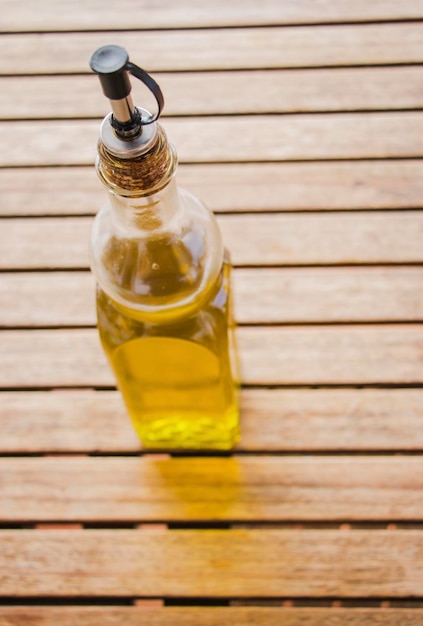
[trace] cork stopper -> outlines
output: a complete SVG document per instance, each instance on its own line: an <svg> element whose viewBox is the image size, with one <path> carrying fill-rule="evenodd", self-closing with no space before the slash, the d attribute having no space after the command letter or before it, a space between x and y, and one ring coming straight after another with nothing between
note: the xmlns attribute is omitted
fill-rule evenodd
<svg viewBox="0 0 423 626"><path fill-rule="evenodd" d="M140 155L129 158L124 158L111 152L100 138L98 146L97 171L101 180L106 187L122 197L142 197L151 195L158 192L168 184L176 171L177 163L176 153L172 145L168 141L164 130L158 123L155 138L147 150Z"/></svg>

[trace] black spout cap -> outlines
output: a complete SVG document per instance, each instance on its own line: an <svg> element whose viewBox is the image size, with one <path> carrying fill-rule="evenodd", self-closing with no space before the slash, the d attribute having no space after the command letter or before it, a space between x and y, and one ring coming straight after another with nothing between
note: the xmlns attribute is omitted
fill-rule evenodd
<svg viewBox="0 0 423 626"><path fill-rule="evenodd" d="M89 65L93 72L97 73L99 76L104 95L111 100L120 100L127 97L131 91L131 86L128 74L128 69L129 57L127 51L122 47L115 45L107 45L96 50L91 57Z"/></svg>

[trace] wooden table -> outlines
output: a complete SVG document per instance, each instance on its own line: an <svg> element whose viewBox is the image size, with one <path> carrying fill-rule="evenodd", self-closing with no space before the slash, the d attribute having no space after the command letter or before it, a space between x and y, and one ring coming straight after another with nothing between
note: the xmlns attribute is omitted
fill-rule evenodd
<svg viewBox="0 0 423 626"><path fill-rule="evenodd" d="M423 187L421 161L423 146L423 9L422 0L342 0L178 1L121 0L118 10L97 0L30 3L6 2L1 13L0 64L0 188L1 192L0 359L1 406L0 423L0 626L186 626L423 624L423 262ZM100 120L108 106L86 64L93 49L108 42L125 45L134 61L154 74L167 96L163 124L180 153L179 182L201 196L216 213L234 262L235 304L243 372L241 443L232 455L144 454L133 432L96 336L92 277L88 269L88 238L93 216L105 197L92 169Z"/></svg>

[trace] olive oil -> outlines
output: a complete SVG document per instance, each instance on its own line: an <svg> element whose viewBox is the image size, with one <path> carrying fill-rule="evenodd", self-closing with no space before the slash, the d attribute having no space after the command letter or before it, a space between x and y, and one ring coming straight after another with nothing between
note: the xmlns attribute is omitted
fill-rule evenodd
<svg viewBox="0 0 423 626"><path fill-rule="evenodd" d="M134 107L130 99L129 71L143 81L146 73L130 63L124 50L115 46L105 46L93 54L91 66L100 76L104 92L111 100L113 111L103 122L98 150L97 169L101 180L109 192L109 201L98 214L93 225L91 253L92 267L97 279L97 315L100 338L135 428L146 448L231 449L238 439L238 373L231 303L229 254L224 250L218 225L212 213L194 196L175 185L176 154L163 129L147 111ZM150 77L146 83L156 96L160 111L163 101L159 88Z"/></svg>
<svg viewBox="0 0 423 626"><path fill-rule="evenodd" d="M145 446L165 448L230 449L238 440L238 411L236 373L231 370L236 368L236 358L232 342L228 340L228 326L232 326L228 301L229 265L225 264L223 271L208 303L192 316L170 322L157 316L155 324L147 323L133 317L115 303L99 289L97 294L98 324L102 343L115 374L133 424Z"/></svg>

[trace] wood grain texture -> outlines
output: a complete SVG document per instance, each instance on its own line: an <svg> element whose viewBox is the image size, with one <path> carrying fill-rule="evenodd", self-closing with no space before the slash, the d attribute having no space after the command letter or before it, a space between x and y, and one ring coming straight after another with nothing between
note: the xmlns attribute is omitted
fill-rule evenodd
<svg viewBox="0 0 423 626"><path fill-rule="evenodd" d="M36 33L4 35L0 40L0 73L6 75L89 73L88 62L95 48L112 43L126 47L134 62L138 62L150 72L182 70L257 69L275 68L398 64L423 62L423 25L419 23L375 24L326 26L264 27L226 29L109 32L95 33L67 33L65 38L62 33Z"/></svg>
<svg viewBox="0 0 423 626"><path fill-rule="evenodd" d="M277 115L259 116L220 116L208 118L206 125L201 117L167 119L164 126L170 138L178 148L178 153L182 162L233 162L311 160L329 159L417 157L423 155L423 112L386 112L380 113L303 114L282 117ZM36 121L0 122L0 132L9 150L0 153L0 166L71 165L90 165L94 163L100 124L94 120L70 120L66 121Z"/></svg>
<svg viewBox="0 0 423 626"><path fill-rule="evenodd" d="M166 98L165 116L174 115L277 113L295 112L409 109L422 107L423 67L400 67L296 70L286 70L215 72L163 73L156 77ZM33 76L23 79L19 77L0 77L0 119L63 118L84 117L97 117L106 115L110 108L94 76ZM148 98L135 83L133 93L134 100L142 102L148 108Z"/></svg>
<svg viewBox="0 0 423 626"><path fill-rule="evenodd" d="M423 519L423 502L420 496L423 486L423 459L416 457L313 457L285 458L253 456L225 458L140 458L0 458L1 521L5 523L46 522L204 522L223 521L227 522L360 521L414 521Z"/></svg>
<svg viewBox="0 0 423 626"><path fill-rule="evenodd" d="M0 595L5 603L43 604L99 602L104 606L0 606L0 626L88 626L144 623L154 626L305 625L420 624L422 610L246 607L236 604L288 598L328 606L334 598L373 606L423 599L423 532L413 525L421 520L423 428L423 342L421 269L423 222L416 208L423 207L421 160L423 152L422 74L423 50L423 0L356 0L308 0L224 2L122 0L118 11L91 0L82 9L74 0L19 5L5 0L0 30L0 102L2 216L0 241L6 273L0 276L0 316L10 328L19 323L29 329L0 331L0 385L7 389L0 398L0 454L21 453L25 458L0 457L1 518L4 524L42 522L39 530L0 530ZM235 262L236 316L245 325L238 332L244 383L261 388L242 390L242 440L233 456L223 458L173 458L143 454L117 392L90 389L114 384L94 328L64 329L63 323L93 325L92 278L86 273L89 218L104 201L92 169L99 123L107 105L87 64L94 48L112 42L126 46L133 60L154 73L166 92L168 106L164 123L180 154L182 181L220 213L244 213L219 216L221 227ZM358 522L405 521L408 530L320 530L253 528L254 524L339 523L348 519ZM229 599L229 607L104 607L119 596L129 604L135 599L170 598L180 604L216 598ZM234 524L230 530L167 530L165 521ZM141 524L138 529L72 530L72 520L111 523ZM59 458L67 452L120 454L116 457ZM367 267L269 267L265 266L367 264ZM332 211L350 209L351 214L294 214L298 211ZM56 454L56 458L29 457L30 452ZM59 520L63 530L50 529Z"/></svg>
<svg viewBox="0 0 423 626"><path fill-rule="evenodd" d="M42 0L43 11L34 11L32 5L27 2L20 3L20 11L11 0L4 0L4 18L2 22L2 31L46 31L91 30L141 28L141 29L253 25L262 24L286 24L352 21L411 19L423 17L423 6L420 0L402 0L400 4L394 0L375 0L371 3L360 0L351 5L347 0L327 1L316 3L311 0L291 0L281 3L274 0L264 0L259 6L253 1L241 2L237 0L229 4L223 0L216 1L211 5L193 0L185 0L176 4L168 0L157 5L145 1L125 0L121 2L119 11L113 11L97 0L90 0L84 4L84 11L79 11L79 5L70 0L61 3L60 11L54 0Z"/></svg>
<svg viewBox="0 0 423 626"><path fill-rule="evenodd" d="M244 389L241 393L241 440L237 447L238 451L393 451L404 450L417 451L423 449L423 389L321 389L277 390ZM115 391L63 390L47 392L3 392L1 397L0 428L0 453L65 452L121 452L125 453L141 451L141 446L124 408L120 394Z"/></svg>
<svg viewBox="0 0 423 626"><path fill-rule="evenodd" d="M279 211L283 210L294 211L350 209L386 209L423 207L423 187L422 164L420 160L394 160L333 162L214 164L181 164L178 170L178 183L202 198L211 209L217 212ZM0 169L0 192L2 196L0 214L9 216L93 214L101 207L106 198L92 166L63 168L30 168Z"/></svg>
<svg viewBox="0 0 423 626"><path fill-rule="evenodd" d="M418 530L396 531L262 530L201 531L93 530L73 530L66 533L60 530L31 531L20 530L1 532L0 557L3 566L0 575L0 594L4 596L81 596L210 597L338 597L400 597L421 595L423 580L422 552L423 548L423 533Z"/></svg>
<svg viewBox="0 0 423 626"><path fill-rule="evenodd" d="M295 327L239 327L237 336L241 359L242 379L244 383L256 385L375 384L414 384L423 382L423 324L409 325L329 326L324 328L317 326ZM114 384L114 379L105 358L95 329L4 331L0 332L0 347L3 357L0 363L0 380L3 387L27 387L109 386Z"/></svg>
<svg viewBox="0 0 423 626"><path fill-rule="evenodd" d="M382 325L369 327L363 326L335 326L325 329L316 327L258 328L245 327L239 329L238 337L243 369L244 381L251 384L329 384L333 382L340 384L359 384L364 381L371 384L386 383L398 384L405 383L411 384L423 381L423 325L410 326L404 325Z"/></svg>
<svg viewBox="0 0 423 626"><path fill-rule="evenodd" d="M230 252L233 265L328 265L349 264L418 263L423 261L423 213L412 211L390 212L342 213L259 215L223 215L218 218L224 241ZM91 217L69 217L65 218L27 218L3 219L0 223L0 241L2 252L0 267L5 270L22 269L49 269L87 268L89 263L89 248L90 232L93 221Z"/></svg>
<svg viewBox="0 0 423 626"><path fill-rule="evenodd" d="M423 609L395 609L333 608L237 607L168 607L161 609L152 609L140 607L70 607L66 606L56 607L36 607L30 606L20 607L2 606L0 620L0 626L76 626L123 626L139 626L144 623L150 626L234 626L281 626L355 626L420 626L423 616Z"/></svg>
<svg viewBox="0 0 423 626"><path fill-rule="evenodd" d="M233 275L235 313L238 323L304 323L316 322L423 321L423 269L418 267L362 268L326 268L236 269Z"/></svg>
<svg viewBox="0 0 423 626"><path fill-rule="evenodd" d="M235 316L238 323L294 323L327 322L412 321L423 321L423 269L419 267L389 267L343 268L327 267L323 268L289 268L235 269L233 273L234 304ZM91 273L77 272L58 272L0 273L0 326L12 328L17 327L34 327L95 325L95 279Z"/></svg>

